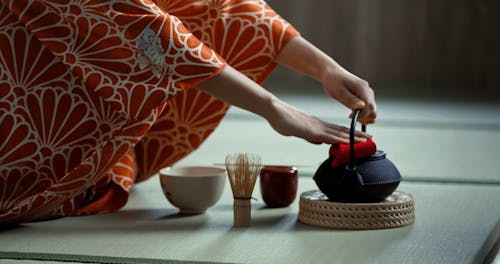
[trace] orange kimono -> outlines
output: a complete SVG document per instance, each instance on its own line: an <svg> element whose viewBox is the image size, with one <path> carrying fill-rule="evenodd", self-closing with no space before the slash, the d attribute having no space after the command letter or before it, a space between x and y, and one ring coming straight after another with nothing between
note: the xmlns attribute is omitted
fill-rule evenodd
<svg viewBox="0 0 500 264"><path fill-rule="evenodd" d="M262 82L275 67L274 57L286 43L298 33L263 1L253 0L29 0L0 0L0 224L32 221L57 217L115 211L124 206L133 183L146 179L163 167L171 165L198 147L213 131L228 109L228 105L191 87L220 73L227 63L257 82Z"/></svg>

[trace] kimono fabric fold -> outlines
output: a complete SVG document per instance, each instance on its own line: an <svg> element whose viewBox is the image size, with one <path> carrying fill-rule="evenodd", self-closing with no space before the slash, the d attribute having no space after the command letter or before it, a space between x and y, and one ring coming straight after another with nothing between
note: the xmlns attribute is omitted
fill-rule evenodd
<svg viewBox="0 0 500 264"><path fill-rule="evenodd" d="M80 215L115 211L125 205L131 188L135 182L149 178L161 168L173 164L200 146L216 127L227 111L228 105L191 87L215 76L228 64L258 82L262 82L275 67L274 58L283 46L299 33L262 1L98 1L2 0L0 4L0 139L0 223L14 223L74 215Z"/></svg>

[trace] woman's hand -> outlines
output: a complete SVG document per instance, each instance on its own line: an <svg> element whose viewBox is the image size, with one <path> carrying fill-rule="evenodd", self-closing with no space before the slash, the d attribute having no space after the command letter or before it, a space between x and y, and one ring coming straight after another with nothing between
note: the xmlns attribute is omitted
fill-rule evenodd
<svg viewBox="0 0 500 264"><path fill-rule="evenodd" d="M337 100L352 110L358 109L362 109L362 110L357 120L363 124L367 124L374 123L377 116L376 109L376 105L374 96L374 92L366 81L356 76L339 66L337 66L332 69L326 70L320 80L326 93L331 97Z"/></svg>
<svg viewBox="0 0 500 264"><path fill-rule="evenodd" d="M273 110L268 114L266 118L271 126L279 133L286 136L294 136L302 138L312 143L317 144L325 143L329 144L344 143L349 143L349 129L345 127L323 121L300 110L295 108L276 98L274 98L271 104ZM356 131L355 136L355 141L360 142L364 142L370 136L367 134L360 131Z"/></svg>
<svg viewBox="0 0 500 264"><path fill-rule="evenodd" d="M326 93L354 111L356 109L363 109L358 119L361 123L365 124L374 123L377 116L376 111L376 107L373 90L369 86L367 82L359 78L346 70L326 54L310 43L302 37L296 37L288 42L285 47L281 50L276 59L277 62L321 82Z"/></svg>

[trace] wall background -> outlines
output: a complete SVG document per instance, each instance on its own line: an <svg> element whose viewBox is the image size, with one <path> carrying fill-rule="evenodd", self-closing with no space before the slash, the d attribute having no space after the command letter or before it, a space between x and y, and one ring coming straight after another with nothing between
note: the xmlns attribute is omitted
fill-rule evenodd
<svg viewBox="0 0 500 264"><path fill-rule="evenodd" d="M293 24L303 36L330 55L346 68L369 81L379 96L430 97L456 99L500 100L500 0L312 0L266 0L270 5L281 15ZM290 71L280 68L267 82L275 89L286 89L292 91L305 90L316 92L321 90L320 86L305 79ZM304 85L312 88L303 89Z"/></svg>

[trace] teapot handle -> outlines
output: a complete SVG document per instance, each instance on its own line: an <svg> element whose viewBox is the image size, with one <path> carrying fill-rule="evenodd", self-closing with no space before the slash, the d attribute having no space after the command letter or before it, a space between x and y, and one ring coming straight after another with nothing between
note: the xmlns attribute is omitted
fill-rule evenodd
<svg viewBox="0 0 500 264"><path fill-rule="evenodd" d="M350 160L348 166L348 168L353 169L355 168L354 162L355 158L354 149L354 139L356 123L360 112L361 112L361 109L356 109L354 112L351 123L350 132ZM365 132L366 132L366 125L362 125L362 131Z"/></svg>

